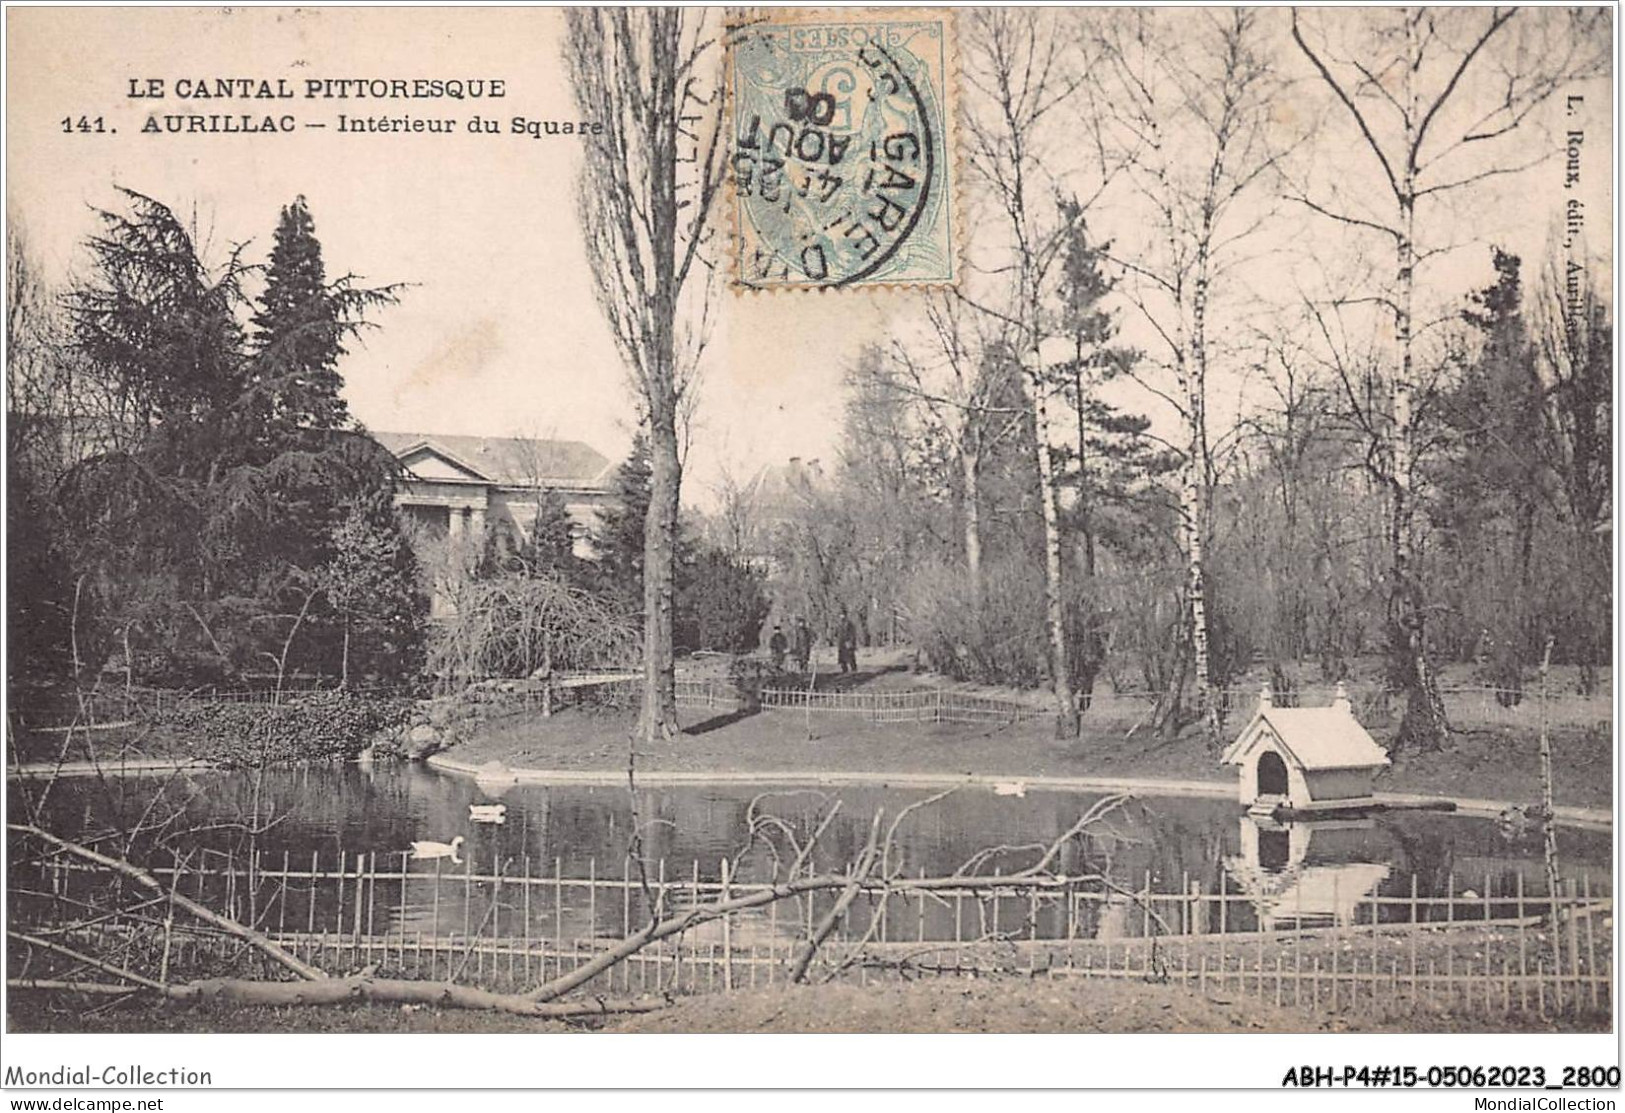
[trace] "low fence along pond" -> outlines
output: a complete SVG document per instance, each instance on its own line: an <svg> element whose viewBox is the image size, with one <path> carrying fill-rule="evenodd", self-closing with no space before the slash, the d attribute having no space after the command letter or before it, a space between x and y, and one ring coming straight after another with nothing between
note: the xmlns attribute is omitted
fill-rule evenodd
<svg viewBox="0 0 1625 1113"><path fill-rule="evenodd" d="M1010 973L1049 978L1109 978L1180 982L1206 992L1239 993L1320 1010L1446 1008L1487 1012L1605 1010L1611 999L1612 901L1588 874L1541 895L1528 892L1520 872L1509 890L1489 874L1469 884L1451 877L1440 895L1422 895L1413 874L1398 897L1365 890L1353 874L1314 875L1311 867L1250 890L1222 874L1217 892L1183 876L1176 887L1155 885L1149 871L1132 886L1064 877L911 889L911 878L864 884L822 947L820 971L858 979ZM415 861L407 854L294 855L268 849L248 855L205 853L195 860L147 868L162 884L256 928L306 962L336 976L361 970L514 992L577 969L647 924L651 899L669 916L770 888L776 881L736 882L730 860L678 869L661 860L641 870L631 858L567 877L561 858ZM768 985L784 980L794 955L841 895L818 891L728 915L650 946L585 984L585 993L683 994ZM43 850L12 865L11 922L18 931L59 905L96 901L111 878L92 865ZM209 969L240 961L266 964L233 937L176 922L166 936L165 965ZM124 916L110 916L84 931L117 934Z"/></svg>

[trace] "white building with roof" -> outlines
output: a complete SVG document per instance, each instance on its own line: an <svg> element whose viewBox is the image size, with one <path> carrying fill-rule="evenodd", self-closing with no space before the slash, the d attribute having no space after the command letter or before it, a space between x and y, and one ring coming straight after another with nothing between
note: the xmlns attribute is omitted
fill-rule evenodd
<svg viewBox="0 0 1625 1113"><path fill-rule="evenodd" d="M516 545L528 539L538 496L547 489L559 493L574 524L578 556L591 556L587 537L597 521L597 509L613 502L616 465L590 446L578 441L508 437L482 437L403 432L372 432L373 438L396 455L406 474L394 500L404 513L433 535L481 537L488 531L504 531Z"/></svg>
<svg viewBox="0 0 1625 1113"><path fill-rule="evenodd" d="M1281 806L1300 811L1346 807L1371 800L1375 774L1391 763L1386 753L1356 719L1345 687L1340 684L1331 706L1320 708L1276 708L1266 683L1256 713L1221 758L1222 764L1239 767L1239 798L1244 805L1269 812Z"/></svg>

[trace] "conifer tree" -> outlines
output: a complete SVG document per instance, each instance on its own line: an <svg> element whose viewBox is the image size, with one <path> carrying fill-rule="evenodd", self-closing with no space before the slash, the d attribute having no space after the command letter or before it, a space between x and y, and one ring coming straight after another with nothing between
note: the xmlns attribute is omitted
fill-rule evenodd
<svg viewBox="0 0 1625 1113"><path fill-rule="evenodd" d="M634 440L631 451L618 469L615 484L615 503L599 511L599 524L594 536L594 546L597 551L600 575L606 589L630 606L637 607L642 600L645 551L645 523L650 502L652 469L647 437L640 432Z"/></svg>
<svg viewBox="0 0 1625 1113"><path fill-rule="evenodd" d="M327 285L320 243L304 196L282 209L258 311L253 317L256 370L272 422L285 428L333 430L348 423L348 408L339 393L342 383L336 364L344 350L341 343L346 305Z"/></svg>
<svg viewBox="0 0 1625 1113"><path fill-rule="evenodd" d="M527 564L536 572L557 574L571 580L577 568L578 560L575 554L575 526L564 501L557 491L550 488L543 491L537 499L528 539L523 555Z"/></svg>

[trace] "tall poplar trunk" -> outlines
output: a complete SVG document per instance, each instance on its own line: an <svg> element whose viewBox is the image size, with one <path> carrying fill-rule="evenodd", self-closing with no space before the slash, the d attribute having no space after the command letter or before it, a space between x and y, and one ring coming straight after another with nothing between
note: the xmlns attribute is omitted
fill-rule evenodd
<svg viewBox="0 0 1625 1113"><path fill-rule="evenodd" d="M645 522L644 573L644 673L642 685L642 736L646 741L671 740L678 732L675 693L673 634L676 535L680 492L681 466L673 414L650 421L651 496Z"/></svg>

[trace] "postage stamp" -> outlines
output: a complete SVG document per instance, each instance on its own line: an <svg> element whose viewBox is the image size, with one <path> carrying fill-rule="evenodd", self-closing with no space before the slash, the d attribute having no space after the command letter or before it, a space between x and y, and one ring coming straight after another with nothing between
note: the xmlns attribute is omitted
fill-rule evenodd
<svg viewBox="0 0 1625 1113"><path fill-rule="evenodd" d="M739 26L730 42L730 126L733 130L734 283L748 289L819 289L887 285L948 285L957 280L952 107L953 17L950 11L774 11Z"/></svg>

